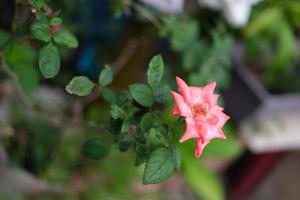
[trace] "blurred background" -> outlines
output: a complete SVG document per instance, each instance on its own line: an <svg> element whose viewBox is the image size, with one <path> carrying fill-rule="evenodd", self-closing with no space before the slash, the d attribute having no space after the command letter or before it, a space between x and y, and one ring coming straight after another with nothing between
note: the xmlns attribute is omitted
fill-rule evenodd
<svg viewBox="0 0 300 200"><path fill-rule="evenodd" d="M300 133L300 59L299 54L300 0L44 0L0 0L0 196L0 200L50 200L54 199L71 200L129 200L133 199L146 200L194 200L198 199L209 200L237 199L254 200L300 200ZM134 167L135 157L132 151L123 152L118 145L112 144L108 158L97 161L86 159L81 152L82 146L88 137L105 135L104 125L110 115L109 106L97 91L86 97L73 97L63 90L74 75L84 75L95 81L106 64L112 65L115 79L110 89L118 93L134 82L146 82L147 62L156 54L162 54L166 67L163 81L176 91L175 76L183 77L189 84L201 86L215 80L218 85L217 92L221 94L220 103L231 118L224 129L227 140L213 140L205 149L200 159L195 159L191 154L194 146L182 144L182 169L164 183L155 185L143 185L141 179L143 172L143 166ZM51 34L62 28L69 33L59 42L71 48L59 47L61 64L60 73L53 79L43 78L38 66L38 50L47 39L36 40L39 36L32 25L34 19L43 20L43 16L60 16L63 22L51 21ZM166 121L172 120L170 115L172 104L160 108ZM44 1L48 4L41 16L37 9ZM39 33L43 36L43 30L38 27Z"/></svg>

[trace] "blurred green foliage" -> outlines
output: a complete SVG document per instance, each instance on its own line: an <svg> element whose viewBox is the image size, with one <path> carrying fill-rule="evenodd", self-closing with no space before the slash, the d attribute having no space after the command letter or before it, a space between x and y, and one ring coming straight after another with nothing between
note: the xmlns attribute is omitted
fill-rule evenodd
<svg viewBox="0 0 300 200"><path fill-rule="evenodd" d="M295 0L280 1L276 0L265 0L255 7L253 11L252 18L248 26L243 31L245 37L247 53L253 64L251 65L257 65L251 70L259 72L259 77L270 91L277 93L288 92L299 90L300 83L298 78L299 74L299 70L297 69L300 63L299 56L299 42L296 34L299 33L300 6L300 2Z"/></svg>

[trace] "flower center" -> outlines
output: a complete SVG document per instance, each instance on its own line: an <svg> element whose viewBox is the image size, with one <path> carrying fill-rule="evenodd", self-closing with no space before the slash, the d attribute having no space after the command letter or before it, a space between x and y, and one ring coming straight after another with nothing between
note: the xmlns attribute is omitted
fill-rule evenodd
<svg viewBox="0 0 300 200"><path fill-rule="evenodd" d="M204 104L196 104L192 106L192 113L193 117L202 116L206 116L208 113L208 107Z"/></svg>

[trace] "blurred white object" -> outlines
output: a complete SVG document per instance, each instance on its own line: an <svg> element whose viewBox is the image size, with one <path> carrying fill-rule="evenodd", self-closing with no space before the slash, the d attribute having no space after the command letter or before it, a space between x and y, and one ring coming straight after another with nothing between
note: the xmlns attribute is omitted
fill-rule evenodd
<svg viewBox="0 0 300 200"><path fill-rule="evenodd" d="M142 2L146 4L163 13L170 14L177 14L183 11L184 5L184 0L141 0Z"/></svg>
<svg viewBox="0 0 300 200"><path fill-rule="evenodd" d="M240 124L241 132L241 136L243 140L250 149L252 151L256 153L300 149L300 136L299 132L300 128L300 95L283 95L280 97L267 99L261 108L252 116L245 120Z"/></svg>
<svg viewBox="0 0 300 200"><path fill-rule="evenodd" d="M206 7L216 10L221 10L228 23L235 27L241 27L245 26L248 22L250 15L252 6L259 2L261 0L198 0L199 4Z"/></svg>

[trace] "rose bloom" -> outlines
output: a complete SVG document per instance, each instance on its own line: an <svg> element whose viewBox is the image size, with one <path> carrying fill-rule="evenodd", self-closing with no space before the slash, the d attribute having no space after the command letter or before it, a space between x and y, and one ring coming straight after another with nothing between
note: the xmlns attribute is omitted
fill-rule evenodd
<svg viewBox="0 0 300 200"><path fill-rule="evenodd" d="M172 112L172 116L181 116L185 118L186 128L185 132L180 139L180 143L190 139L196 139L195 157L199 158L204 148L209 142L212 138L220 138L225 139L225 136L221 128L223 127L225 123L230 117L223 113L223 108L217 105L217 100L219 95L213 93L216 86L215 81L203 87L189 87L183 80L176 76L176 81L179 89L179 93L172 91L172 95L175 102L175 106Z"/></svg>

